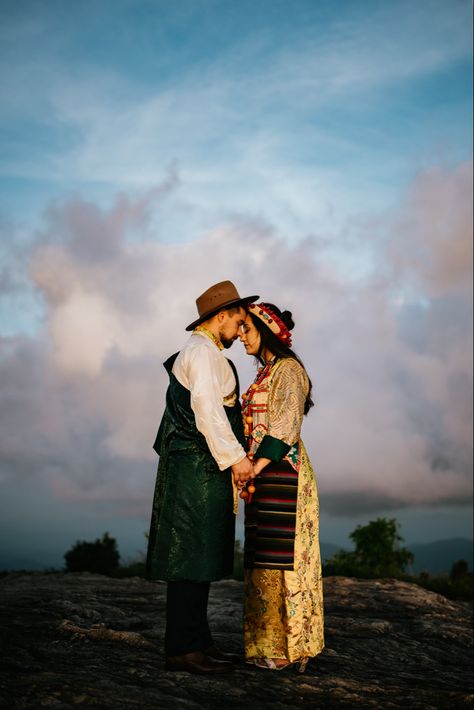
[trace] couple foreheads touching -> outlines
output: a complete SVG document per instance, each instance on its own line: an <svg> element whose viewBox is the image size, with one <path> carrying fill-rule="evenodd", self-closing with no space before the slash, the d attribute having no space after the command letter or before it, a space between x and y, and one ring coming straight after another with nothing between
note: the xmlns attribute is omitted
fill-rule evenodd
<svg viewBox="0 0 474 710"><path fill-rule="evenodd" d="M159 458L147 553L147 578L167 581L165 648L165 669L208 675L232 671L240 661L268 670L280 670L293 665L302 673L309 659L316 657L324 647L322 583L319 537L319 506L315 476L300 434L303 417L312 406L310 377L292 346L293 315L268 302L257 302L258 296L241 297L232 281L223 281L210 287L195 300L199 317L185 329L193 332L181 350L163 363L169 375L165 409L154 445ZM215 645L209 626L207 612L210 583L232 574L236 515L240 498L245 509L243 657L240 648L223 650ZM224 354L238 338L259 364L255 380L241 396L236 366Z"/></svg>

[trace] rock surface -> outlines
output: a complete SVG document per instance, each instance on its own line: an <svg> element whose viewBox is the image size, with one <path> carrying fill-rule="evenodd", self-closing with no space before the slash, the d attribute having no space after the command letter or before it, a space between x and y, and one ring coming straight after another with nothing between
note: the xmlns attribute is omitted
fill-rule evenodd
<svg viewBox="0 0 474 710"><path fill-rule="evenodd" d="M164 671L163 649L165 585L137 578L115 579L89 574L12 574L0 579L2 639L2 668L0 676L0 707L5 708L68 708L80 705L114 709L182 709L197 710L205 708L325 708L469 708L473 706L472 683L472 610L469 605L452 602L417 586L394 580L368 581L337 577L325 578L326 648L318 658L311 661L303 675L290 668L280 672L259 670L241 663L232 673L213 678ZM242 582L224 581L211 585L210 621L217 644L226 650L242 652L241 624Z"/></svg>

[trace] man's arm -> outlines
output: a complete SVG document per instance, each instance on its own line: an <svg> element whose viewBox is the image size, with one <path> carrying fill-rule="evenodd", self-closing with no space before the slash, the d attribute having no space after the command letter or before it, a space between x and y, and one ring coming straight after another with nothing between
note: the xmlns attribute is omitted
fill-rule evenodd
<svg viewBox="0 0 474 710"><path fill-rule="evenodd" d="M213 457L222 471L233 466L234 479L237 475L239 479L247 480L250 475L251 464L246 457L245 451L234 435L222 402L222 389L220 379L220 354L203 345L192 352L187 363L186 371L191 395L191 404L195 417L197 429L203 434Z"/></svg>

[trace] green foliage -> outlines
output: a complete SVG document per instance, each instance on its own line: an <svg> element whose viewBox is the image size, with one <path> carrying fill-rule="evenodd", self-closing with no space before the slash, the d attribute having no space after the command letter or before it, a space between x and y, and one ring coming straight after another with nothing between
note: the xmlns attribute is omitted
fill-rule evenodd
<svg viewBox="0 0 474 710"><path fill-rule="evenodd" d="M94 542L78 541L64 556L66 563L66 571L71 572L90 572L104 574L110 574L118 568L120 556L117 547L117 542L107 532L103 534L102 539L97 538Z"/></svg>
<svg viewBox="0 0 474 710"><path fill-rule="evenodd" d="M474 595L474 578L473 573L468 571L468 563L464 560L459 560L452 565L449 575L430 576L427 572L423 572L417 577L407 576L403 576L403 580L415 583L424 588L442 595L453 600L464 601L473 601Z"/></svg>
<svg viewBox="0 0 474 710"><path fill-rule="evenodd" d="M383 577L395 577L401 575L414 558L412 553L408 550L399 546L403 539L398 533L399 525L395 519L378 518L364 526L358 526L349 536L355 544L355 550L349 552L341 550L325 563L325 574L352 576L368 578Z"/></svg>
<svg viewBox="0 0 474 710"><path fill-rule="evenodd" d="M139 577L146 578L146 552L137 552L137 559L129 560L126 564L122 564L114 571L113 576L119 578ZM145 538L148 542L149 534L147 531L143 533Z"/></svg>
<svg viewBox="0 0 474 710"><path fill-rule="evenodd" d="M378 518L364 526L358 526L349 536L356 546L353 551L339 551L324 563L324 576L339 575L363 578L392 577L417 584L428 590L441 594L451 599L458 600L473 601L473 573L468 571L468 563L464 560L459 560L453 564L449 575L441 575L433 577L424 572L417 576L407 575L406 567L413 562L414 556L408 549L399 546L403 539L398 532L399 526L395 519Z"/></svg>
<svg viewBox="0 0 474 710"><path fill-rule="evenodd" d="M466 579L470 576L472 577L472 573L471 576L468 569L468 562L465 560L459 560L453 564L450 573L450 580L454 582L459 580Z"/></svg>
<svg viewBox="0 0 474 710"><path fill-rule="evenodd" d="M122 578L137 577L146 578L146 565L144 559L137 559L130 561L124 565L120 565L113 573L113 577Z"/></svg>

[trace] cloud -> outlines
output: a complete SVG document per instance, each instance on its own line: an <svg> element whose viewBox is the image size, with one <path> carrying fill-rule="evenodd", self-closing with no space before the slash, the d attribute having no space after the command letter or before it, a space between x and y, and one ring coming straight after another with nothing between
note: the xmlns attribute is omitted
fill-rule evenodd
<svg viewBox="0 0 474 710"><path fill-rule="evenodd" d="M472 386L471 297L466 285L470 267L466 261L470 247L466 201L472 173L468 165L449 171L434 170L418 176L395 215L386 216L386 240L375 242L378 268L363 279L353 278L329 256L323 242L312 238L291 243L281 237L273 226L255 218L230 217L189 244L168 244L153 239L153 222L174 187L174 180L139 198L120 197L107 209L76 198L50 208L31 254L30 276L45 302L44 326L35 338L4 338L0 344L3 476L43 480L60 500L107 503L121 513L147 516L154 482L154 455L151 448L163 406L166 378L160 362L181 346L186 336L183 328L195 318L194 298L212 283L230 277L242 293L255 293L293 311L296 323L294 343L313 380L317 405L304 424L304 438L316 469L322 499L333 513L352 513L356 503L368 510L450 502L465 503L471 494L472 430ZM236 343L230 353L240 369L243 386L253 377L253 365ZM359 224L359 243L371 238ZM351 246L356 251L358 241L354 233Z"/></svg>
<svg viewBox="0 0 474 710"><path fill-rule="evenodd" d="M472 240L473 206L472 199L473 181L472 162L466 162L453 170L448 180L444 171L439 168L430 169L418 179L408 196L407 206L396 227L397 238L390 241L388 247L390 261L396 274L399 274L404 285L414 279L429 297L442 296L459 291L466 293L471 288L473 251Z"/></svg>

